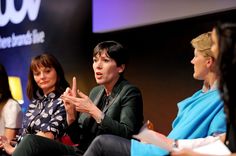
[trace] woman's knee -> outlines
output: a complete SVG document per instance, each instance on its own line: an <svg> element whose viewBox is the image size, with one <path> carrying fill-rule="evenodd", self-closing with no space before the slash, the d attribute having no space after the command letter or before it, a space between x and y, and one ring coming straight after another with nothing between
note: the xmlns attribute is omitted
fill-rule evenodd
<svg viewBox="0 0 236 156"><path fill-rule="evenodd" d="M17 145L15 151L13 152L13 156L18 155L23 155L27 156L28 155L32 155L30 154L36 146L35 145L35 135L33 135L29 134L29 135L24 136L20 143Z"/></svg>
<svg viewBox="0 0 236 156"><path fill-rule="evenodd" d="M92 146L97 146L101 147L101 146L104 141L106 137L107 136L101 135L98 136L94 139L92 143L94 145Z"/></svg>
<svg viewBox="0 0 236 156"><path fill-rule="evenodd" d="M34 135L35 136L36 135L29 134L27 135L25 135L21 141L20 143L23 144L29 144L30 145L31 143L32 145L35 139Z"/></svg>
<svg viewBox="0 0 236 156"><path fill-rule="evenodd" d="M105 135L100 135L95 138L93 142L97 145L102 146L100 145L108 144L112 143L114 139L113 135L103 134Z"/></svg>

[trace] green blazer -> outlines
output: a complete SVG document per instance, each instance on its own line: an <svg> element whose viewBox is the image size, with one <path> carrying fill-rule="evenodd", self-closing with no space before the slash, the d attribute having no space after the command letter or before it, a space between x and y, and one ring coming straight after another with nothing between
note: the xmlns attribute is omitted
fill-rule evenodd
<svg viewBox="0 0 236 156"><path fill-rule="evenodd" d="M131 138L132 135L138 132L143 123L143 102L141 93L139 89L133 85L131 85L128 81L121 77L113 88L108 106L103 110L104 114L105 114L104 118L100 124L97 124L93 118L89 114L85 113L80 113L78 120L71 124L68 128L67 132L70 136L73 142L78 143L86 149L94 138L98 135L103 134L111 134L116 135L127 138ZM89 96L92 101L93 101L95 105L98 105L101 101L105 93L105 88L101 85L92 89ZM91 127L91 123L92 124L96 125Z"/></svg>

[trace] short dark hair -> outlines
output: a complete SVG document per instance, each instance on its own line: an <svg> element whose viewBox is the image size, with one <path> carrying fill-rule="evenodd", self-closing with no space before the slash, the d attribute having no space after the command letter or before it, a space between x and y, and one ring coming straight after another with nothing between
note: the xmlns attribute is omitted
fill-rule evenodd
<svg viewBox="0 0 236 156"><path fill-rule="evenodd" d="M93 56L97 56L96 55L101 53L104 50L106 50L107 53L109 57L110 57L115 60L116 63L118 67L122 65L123 64L125 64L125 66L128 62L128 54L125 48L119 43L115 41L105 41L98 43L95 47L93 52Z"/></svg>

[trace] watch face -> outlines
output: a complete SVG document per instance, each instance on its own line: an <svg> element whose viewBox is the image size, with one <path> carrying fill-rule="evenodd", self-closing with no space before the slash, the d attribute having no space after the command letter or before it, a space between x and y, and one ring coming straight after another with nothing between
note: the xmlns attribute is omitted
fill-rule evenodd
<svg viewBox="0 0 236 156"><path fill-rule="evenodd" d="M96 119L96 121L98 124L101 123L104 118L104 113L102 113L100 118Z"/></svg>
<svg viewBox="0 0 236 156"><path fill-rule="evenodd" d="M99 124L100 124L102 120L100 119L102 118L100 118L95 121Z"/></svg>

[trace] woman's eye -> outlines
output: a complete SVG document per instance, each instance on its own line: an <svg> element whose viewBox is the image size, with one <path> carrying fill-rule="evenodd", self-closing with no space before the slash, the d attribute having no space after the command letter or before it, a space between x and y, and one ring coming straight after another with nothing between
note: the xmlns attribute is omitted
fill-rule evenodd
<svg viewBox="0 0 236 156"><path fill-rule="evenodd" d="M109 62L111 60L107 59L104 59L104 62Z"/></svg>
<svg viewBox="0 0 236 156"><path fill-rule="evenodd" d="M49 73L50 73L51 69L48 69L44 72Z"/></svg>
<svg viewBox="0 0 236 156"><path fill-rule="evenodd" d="M41 73L38 72L34 72L33 75L35 76L37 76Z"/></svg>
<svg viewBox="0 0 236 156"><path fill-rule="evenodd" d="M97 58L96 60L94 57L93 62L97 62Z"/></svg>

